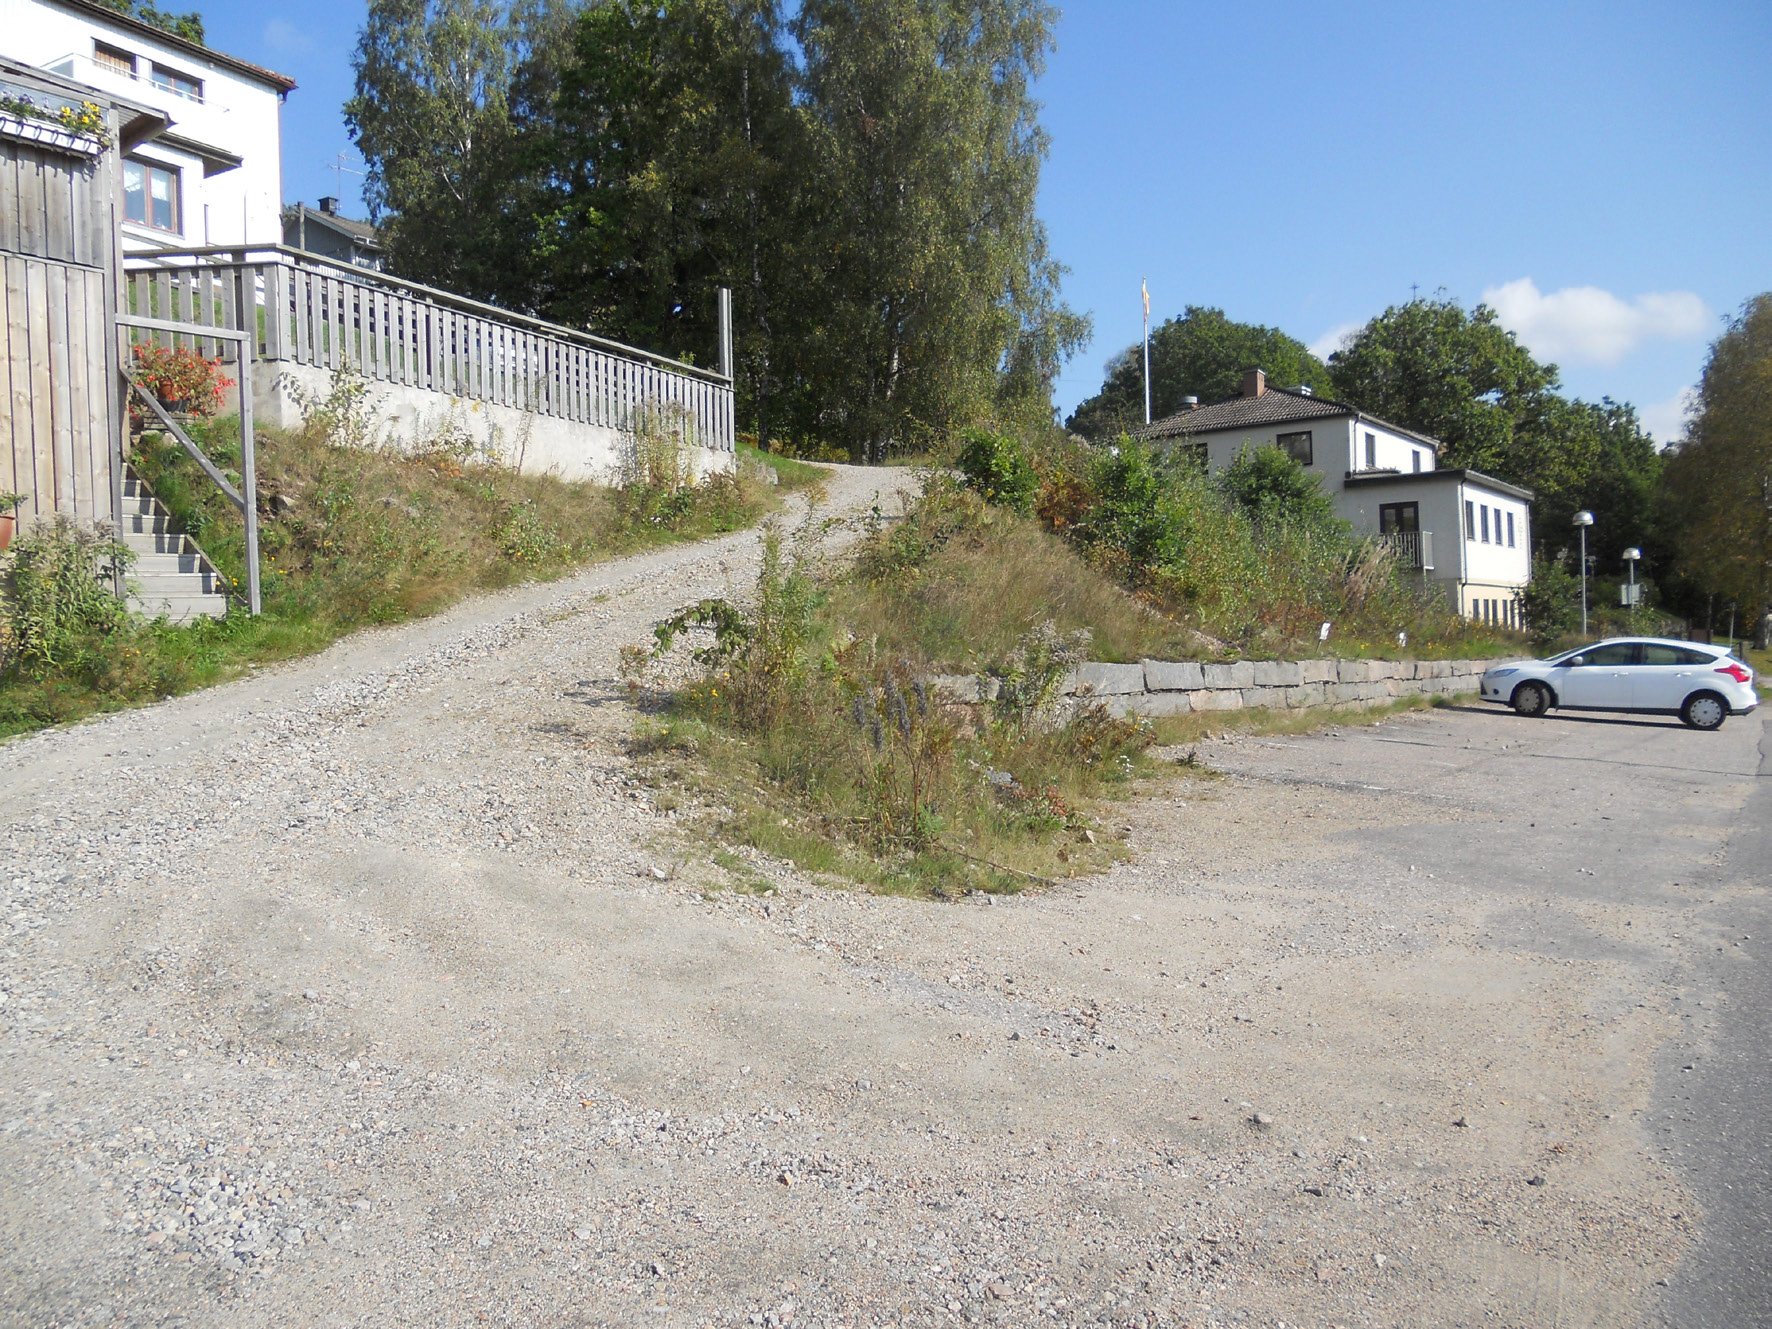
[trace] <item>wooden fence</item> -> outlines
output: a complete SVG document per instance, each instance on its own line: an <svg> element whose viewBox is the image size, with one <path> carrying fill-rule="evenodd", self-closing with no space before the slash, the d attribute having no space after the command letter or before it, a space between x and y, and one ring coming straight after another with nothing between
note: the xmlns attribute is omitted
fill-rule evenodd
<svg viewBox="0 0 1772 1329"><path fill-rule="evenodd" d="M135 256L127 263L127 310L135 315L201 325L257 329L257 355L264 360L336 370L352 367L368 379L631 433L649 412L680 417L693 444L730 453L734 447L733 391L729 373L715 373L567 328L281 246L246 250L182 250ZM229 345L202 336L153 333L153 340L193 345L205 356L232 359ZM249 312L236 308L243 297L253 304Z"/></svg>

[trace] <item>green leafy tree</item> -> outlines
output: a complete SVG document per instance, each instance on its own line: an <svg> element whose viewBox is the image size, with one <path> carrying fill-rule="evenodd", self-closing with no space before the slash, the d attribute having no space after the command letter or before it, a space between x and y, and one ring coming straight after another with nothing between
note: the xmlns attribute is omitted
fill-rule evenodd
<svg viewBox="0 0 1772 1329"><path fill-rule="evenodd" d="M1685 438L1665 466L1667 525L1675 532L1680 570L1698 598L1736 603L1741 622L1760 623L1772 609L1772 405L1772 292L1751 298L1711 348L1698 391L1698 405Z"/></svg>
<svg viewBox="0 0 1772 1329"><path fill-rule="evenodd" d="M1331 498L1322 489L1318 478L1276 446L1243 449L1233 463L1213 477L1215 486L1259 525L1288 524L1296 526L1325 527L1339 525Z"/></svg>
<svg viewBox="0 0 1772 1329"><path fill-rule="evenodd" d="M1163 321L1151 334L1151 417L1158 420L1181 410L1184 396L1195 396L1210 404L1239 394L1245 369L1260 366L1275 384L1288 387L1304 385L1321 394L1330 388L1327 367L1302 343L1276 328L1232 321L1217 308L1188 306L1180 317ZM1134 344L1108 362L1102 390L1076 407L1066 427L1093 439L1106 439L1142 424L1144 407L1143 344Z"/></svg>
<svg viewBox="0 0 1772 1329"><path fill-rule="evenodd" d="M649 5L612 0L586 10L572 25L556 81L537 85L518 102L518 119L526 126L537 174L547 180L533 247L542 305L551 316L647 347L707 361L716 347L715 285L733 288L743 411L768 439L772 401L782 394L781 336L795 328L796 255L804 228L795 187L800 125L792 107L792 76L774 0L673 0Z"/></svg>
<svg viewBox="0 0 1772 1329"><path fill-rule="evenodd" d="M1441 440L1440 466L1468 466L1535 491L1534 544L1543 552L1569 546L1573 512L1586 507L1597 514L1589 549L1603 565L1616 565L1624 546L1649 545L1653 560L1661 557L1654 512L1662 460L1631 406L1604 399L1598 405L1560 396L1557 366L1536 361L1482 304L1467 314L1453 299L1420 300L1385 310L1329 359L1334 394L1372 414Z"/></svg>
<svg viewBox="0 0 1772 1329"><path fill-rule="evenodd" d="M805 294L818 310L801 345L801 372L819 386L806 427L846 447L856 460L881 461L892 447L911 446L1003 408L1005 388L1046 401L1058 362L1081 342L1088 326L1055 296L1061 270L1050 258L1035 207L1040 167L1048 149L1030 86L1043 67L1057 13L1038 0L804 0L792 26L802 56L800 107L807 129L807 181L818 226L808 245Z"/></svg>
<svg viewBox="0 0 1772 1329"><path fill-rule="evenodd" d="M526 67L544 71L552 66L550 50L560 39L566 0L523 0L509 7L490 0L372 0L353 60L356 90L344 108L347 125L367 166L363 191L372 217L382 226L392 268L401 275L525 311L534 307L529 228L533 209L523 173L529 157L510 114L514 83Z"/></svg>
<svg viewBox="0 0 1772 1329"><path fill-rule="evenodd" d="M137 19L199 45L205 45L206 35L201 13L194 11L179 14L160 9L146 0L100 0L108 8Z"/></svg>
<svg viewBox="0 0 1772 1329"><path fill-rule="evenodd" d="M1468 314L1454 299L1418 300L1389 308L1371 321L1329 360L1334 395L1380 417L1439 439L1445 447L1439 464L1475 468L1523 483L1525 478L1511 462L1517 425L1541 409L1543 396L1557 385L1557 367L1538 363L1497 321L1493 310L1482 304Z"/></svg>

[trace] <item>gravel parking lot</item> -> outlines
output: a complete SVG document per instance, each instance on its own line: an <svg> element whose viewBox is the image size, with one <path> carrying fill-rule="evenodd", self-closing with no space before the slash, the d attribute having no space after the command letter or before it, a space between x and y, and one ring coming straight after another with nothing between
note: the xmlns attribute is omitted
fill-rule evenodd
<svg viewBox="0 0 1772 1329"><path fill-rule="evenodd" d="M1763 1015L1769 760L1757 715L1703 736L1674 725L1441 709L1300 738L1222 740L1120 813L1134 859L1108 875L1037 895L939 906L832 889L759 857L748 868L776 894L746 894L632 777L615 653L672 608L752 578L755 535L630 560L380 633L225 688L6 745L0 795L6 933L0 951L0 1323L19 1325L1244 1325L1741 1325L1765 1322ZM864 512L898 475L842 471L830 507Z"/></svg>

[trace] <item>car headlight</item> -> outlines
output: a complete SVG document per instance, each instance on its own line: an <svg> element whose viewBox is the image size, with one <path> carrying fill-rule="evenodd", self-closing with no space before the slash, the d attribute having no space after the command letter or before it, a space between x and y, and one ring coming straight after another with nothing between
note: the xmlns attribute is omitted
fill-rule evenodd
<svg viewBox="0 0 1772 1329"><path fill-rule="evenodd" d="M1505 667L1488 671L1487 677L1498 678L1510 675L1517 672L1517 667Z"/></svg>

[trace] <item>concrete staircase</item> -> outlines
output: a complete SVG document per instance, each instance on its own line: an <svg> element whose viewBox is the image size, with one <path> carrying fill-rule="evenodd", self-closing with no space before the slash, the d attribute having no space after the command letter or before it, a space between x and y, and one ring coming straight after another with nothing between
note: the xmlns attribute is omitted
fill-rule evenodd
<svg viewBox="0 0 1772 1329"><path fill-rule="evenodd" d="M120 518L121 538L136 556L127 578L129 609L151 618L163 617L180 624L201 616L222 617L230 605L223 580L195 541L178 529L167 509L149 490L131 466L126 468L123 508Z"/></svg>

